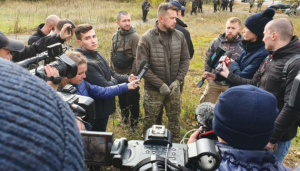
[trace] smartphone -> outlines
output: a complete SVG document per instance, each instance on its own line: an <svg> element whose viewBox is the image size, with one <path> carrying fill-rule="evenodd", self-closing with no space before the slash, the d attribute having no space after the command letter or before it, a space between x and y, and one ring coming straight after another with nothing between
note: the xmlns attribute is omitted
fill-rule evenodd
<svg viewBox="0 0 300 171"><path fill-rule="evenodd" d="M68 27L67 30L68 34L69 34L73 35L72 28L72 26Z"/></svg>

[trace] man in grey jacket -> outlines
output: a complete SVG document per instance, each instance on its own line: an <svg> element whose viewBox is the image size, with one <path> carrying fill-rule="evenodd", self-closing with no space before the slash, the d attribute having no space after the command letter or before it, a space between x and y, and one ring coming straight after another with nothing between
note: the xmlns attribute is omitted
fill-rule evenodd
<svg viewBox="0 0 300 171"><path fill-rule="evenodd" d="M145 114L143 126L143 131L146 132L146 130L154 124L162 107L165 107L167 118L168 116L168 129L172 132L173 138L173 142L179 142L180 138L180 128L179 121L181 109L181 101L180 86L188 70L190 58L189 53L184 35L180 31L176 30L175 31L177 6L166 3L161 3L158 9L158 20L155 26L142 35L139 42L137 50L137 67L144 58L149 62L150 67L144 76L145 81L144 92L144 99L143 103Z"/></svg>

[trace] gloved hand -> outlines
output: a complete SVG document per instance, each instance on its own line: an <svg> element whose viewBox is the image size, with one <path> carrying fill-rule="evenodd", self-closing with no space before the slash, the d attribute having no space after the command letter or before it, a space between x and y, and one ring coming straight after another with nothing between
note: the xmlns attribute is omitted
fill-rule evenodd
<svg viewBox="0 0 300 171"><path fill-rule="evenodd" d="M168 84L163 83L163 85L159 88L160 94L165 95L169 95L170 94L170 90L168 86L166 85Z"/></svg>
<svg viewBox="0 0 300 171"><path fill-rule="evenodd" d="M171 95L176 91L174 90L178 88L180 84L178 80L174 80L176 81L172 82L170 86L169 85L169 89L171 90L170 96Z"/></svg>

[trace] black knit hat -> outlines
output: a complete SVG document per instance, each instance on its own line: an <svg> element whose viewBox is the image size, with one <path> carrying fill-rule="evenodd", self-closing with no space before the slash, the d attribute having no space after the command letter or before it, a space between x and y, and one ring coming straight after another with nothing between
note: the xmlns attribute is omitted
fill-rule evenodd
<svg viewBox="0 0 300 171"><path fill-rule="evenodd" d="M230 88L221 95L218 102L215 107L214 114L215 117L213 121L213 129L216 135L223 139L225 141L231 146L238 149L251 150L263 150L269 141L273 133L275 126L275 120L278 116L277 101L274 95L266 91L254 86L250 85L243 85Z"/></svg>
<svg viewBox="0 0 300 171"><path fill-rule="evenodd" d="M265 25L270 21L272 20L275 13L274 9L270 8L267 8L265 11L251 15L252 16L248 17L244 23L245 26L252 32L260 38L262 39L264 37L263 33Z"/></svg>
<svg viewBox="0 0 300 171"><path fill-rule="evenodd" d="M0 75L1 79L0 84L0 130L1 134L0 139L0 171L7 171L76 171L83 170L84 162L82 140L76 124L74 115L68 106L46 82L31 74L26 70L9 61L0 58Z"/></svg>

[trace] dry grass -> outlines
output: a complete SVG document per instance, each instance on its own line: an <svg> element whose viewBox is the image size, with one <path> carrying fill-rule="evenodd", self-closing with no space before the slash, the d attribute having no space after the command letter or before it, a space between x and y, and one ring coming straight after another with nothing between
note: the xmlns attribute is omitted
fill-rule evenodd
<svg viewBox="0 0 300 171"><path fill-rule="evenodd" d="M6 33L31 34L36 28L38 24L44 22L45 17L51 14L55 14L62 18L69 18L77 24L84 23L91 23L97 26L97 34L99 41L99 50L109 61L109 52L112 34L116 31L116 24L113 24L117 12L121 10L127 10L131 15L133 20L139 20L142 18L141 9L141 1L135 2L130 1L128 2L103 1L95 0L67 0L63 1L57 0L48 0L39 2L15 1L7 0L0 3L0 23L1 21L0 30ZM182 137L185 132L195 127L197 124L194 119L194 111L199 103L199 99L204 88L200 89L196 86L204 70L204 56L207 49L212 40L224 31L226 19L233 16L237 16L243 21L250 15L248 12L248 5L235 4L233 13L226 12L212 13L213 9L211 4L203 5L204 13L194 16L190 16L191 2L188 2L186 9L186 16L182 19L188 26L193 41L195 52L194 58L191 60L189 72L185 80L185 85L182 97L181 130ZM110 119L108 126L108 131L113 131L115 134L115 138L126 137L129 139L141 139L142 131L142 119L139 123L139 128L133 133L128 133L125 125L119 125L120 117L120 111L118 108L116 112ZM294 140L293 145L284 163L294 169L295 164L299 163L300 157L299 142L300 134ZM144 23L134 22L140 36L147 30L153 27L153 23ZM151 8L148 17L151 18L156 18L156 11L159 0L156 0L156 4L152 2L153 8ZM300 24L297 18L291 18L294 25L296 35L300 36ZM284 17L288 17L283 14L277 14L274 18ZM70 43L75 47L77 46L74 37ZM143 117L143 108L141 104L140 110ZM164 116L164 122L167 120Z"/></svg>

